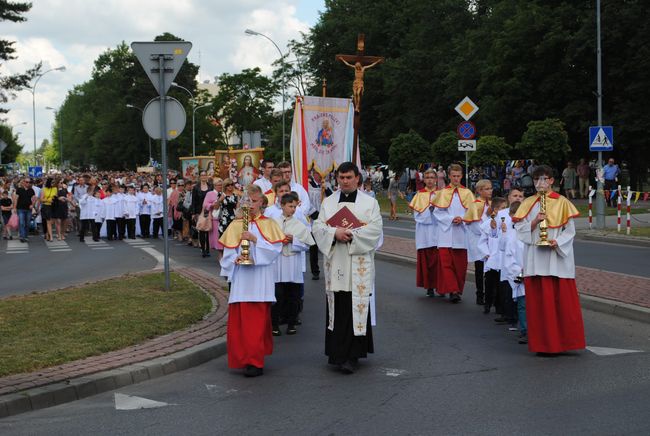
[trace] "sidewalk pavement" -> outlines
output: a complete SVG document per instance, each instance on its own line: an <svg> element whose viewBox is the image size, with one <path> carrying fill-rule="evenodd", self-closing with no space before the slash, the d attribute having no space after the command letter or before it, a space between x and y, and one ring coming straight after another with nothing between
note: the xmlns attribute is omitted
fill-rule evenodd
<svg viewBox="0 0 650 436"><path fill-rule="evenodd" d="M224 289L225 283L219 278L193 268L180 268L175 271L202 287L213 299L213 310L201 321L183 330L168 334L131 347L28 373L12 375L0 378L0 418L65 403L128 385L155 378L195 366L225 354L226 350L225 338L227 317L227 295Z"/></svg>
<svg viewBox="0 0 650 436"><path fill-rule="evenodd" d="M627 318L650 323L650 279L642 277L577 266L576 271L576 281L583 308L613 314ZM393 260L399 260L414 264L416 260L415 240L411 239L384 235L384 243L377 253L378 257L383 257ZM468 266L468 274L473 275L473 265L471 262Z"/></svg>

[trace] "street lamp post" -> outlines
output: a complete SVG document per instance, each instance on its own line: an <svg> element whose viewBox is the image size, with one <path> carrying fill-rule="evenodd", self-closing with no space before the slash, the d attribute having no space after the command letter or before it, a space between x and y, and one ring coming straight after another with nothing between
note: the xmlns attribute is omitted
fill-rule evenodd
<svg viewBox="0 0 650 436"><path fill-rule="evenodd" d="M207 103L197 107L194 107L192 112L193 132L193 156L194 156L195 149L194 151L195 144L195 132L194 128L195 116L196 111L202 108L208 107L212 105L208 103Z"/></svg>
<svg viewBox="0 0 650 436"><path fill-rule="evenodd" d="M197 108L195 106L195 100L192 92L188 89L180 85L176 82L172 82L172 86L182 89L187 92L190 96L192 103L192 154L193 158L196 154L195 147L195 113Z"/></svg>
<svg viewBox="0 0 650 436"><path fill-rule="evenodd" d="M63 72L67 70L65 66L61 66L61 67L49 69L42 73L37 75L36 79L34 83L31 88L28 88L32 94L33 106L33 138L34 144L33 142L34 152L34 158L36 161L36 132L35 109L35 95L36 87L41 78L48 73L52 71L59 71Z"/></svg>
<svg viewBox="0 0 650 436"><path fill-rule="evenodd" d="M62 126L62 121L60 117L59 119L59 132L60 152L60 165L62 171L63 169L63 147ZM55 118L57 114L56 109L55 109L49 106L46 106L45 109L54 111L55 113Z"/></svg>
<svg viewBox="0 0 650 436"><path fill-rule="evenodd" d="M285 114L286 80L284 68L284 62L282 65L282 152L283 160L286 160L285 153ZM252 36L261 36L265 38L271 42L275 46L278 51L280 55L281 60L284 56L278 45L269 37L263 34L256 31L250 29L246 29L245 34Z"/></svg>
<svg viewBox="0 0 650 436"><path fill-rule="evenodd" d="M149 162L150 164L152 160L151 141L151 137L148 135L149 155ZM143 113L143 109L138 107L131 104L126 104L126 107L138 110L142 113Z"/></svg>

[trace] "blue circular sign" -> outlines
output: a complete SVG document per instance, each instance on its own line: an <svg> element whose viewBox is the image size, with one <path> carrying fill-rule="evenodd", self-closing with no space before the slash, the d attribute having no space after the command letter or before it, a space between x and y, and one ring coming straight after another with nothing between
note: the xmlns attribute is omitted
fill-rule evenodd
<svg viewBox="0 0 650 436"><path fill-rule="evenodd" d="M459 124L457 129L458 137L466 140L473 139L476 135L476 126L472 122L468 121L464 121Z"/></svg>

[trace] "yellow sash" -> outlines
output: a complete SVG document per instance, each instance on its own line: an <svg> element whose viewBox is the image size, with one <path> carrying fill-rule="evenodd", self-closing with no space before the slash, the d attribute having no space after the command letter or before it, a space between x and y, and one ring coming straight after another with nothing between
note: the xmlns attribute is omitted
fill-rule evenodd
<svg viewBox="0 0 650 436"><path fill-rule="evenodd" d="M486 202L481 199L476 199L467 210L463 220L467 223L482 221L481 220L484 213Z"/></svg>
<svg viewBox="0 0 650 436"><path fill-rule="evenodd" d="M261 215L249 222L249 226L256 225L264 239L270 243L275 243L282 242L285 238L285 236L278 225L274 220ZM236 219L231 222L224 233L220 238L219 241L224 247L231 248L235 248L239 246L241 242L241 235L243 232L243 219Z"/></svg>
<svg viewBox="0 0 650 436"><path fill-rule="evenodd" d="M435 189L430 191L425 188L418 191L411 201L409 207L416 212L421 213L431 206L432 200L432 195L435 191Z"/></svg>
<svg viewBox="0 0 650 436"><path fill-rule="evenodd" d="M444 209L448 208L450 206L454 193L457 192L461 203L464 208L468 209L474 200L474 196L470 190L462 186L455 188L450 185L443 189L436 192L436 195L433 204L436 207Z"/></svg>
<svg viewBox="0 0 650 436"><path fill-rule="evenodd" d="M546 203L546 219L549 228L556 228L563 227L572 218L579 216L579 212L576 208L566 197L562 196L555 192L547 194ZM517 222L527 217L534 206L540 199L539 193L525 199L521 204L513 218L513 222Z"/></svg>

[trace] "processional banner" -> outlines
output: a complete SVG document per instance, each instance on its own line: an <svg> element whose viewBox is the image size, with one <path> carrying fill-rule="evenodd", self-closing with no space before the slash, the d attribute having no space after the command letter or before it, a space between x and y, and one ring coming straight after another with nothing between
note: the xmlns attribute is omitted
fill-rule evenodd
<svg viewBox="0 0 650 436"><path fill-rule="evenodd" d="M323 97L304 96L297 99L294 115L290 146L294 178L307 189L308 170L313 169L324 176L336 169L340 163L352 160L354 107L351 99Z"/></svg>

